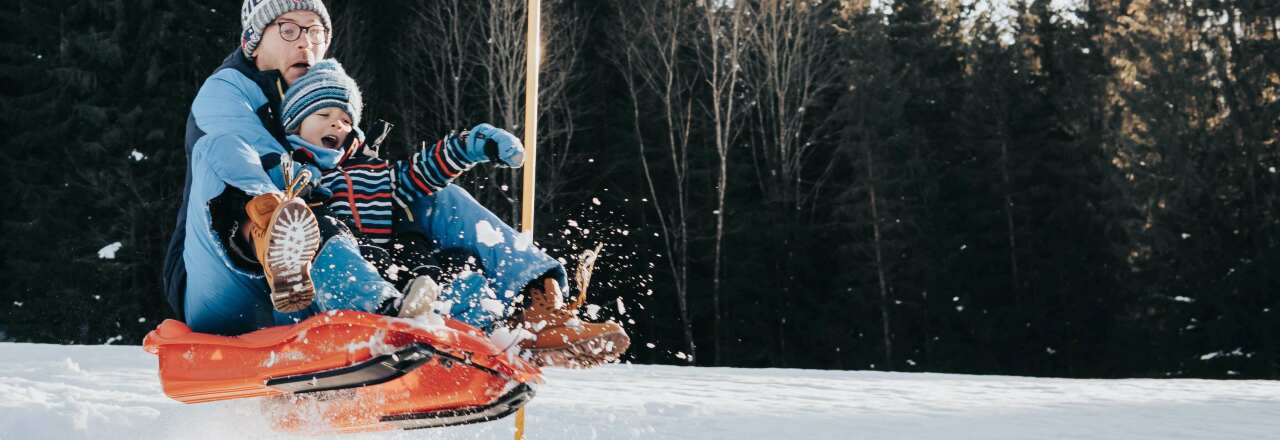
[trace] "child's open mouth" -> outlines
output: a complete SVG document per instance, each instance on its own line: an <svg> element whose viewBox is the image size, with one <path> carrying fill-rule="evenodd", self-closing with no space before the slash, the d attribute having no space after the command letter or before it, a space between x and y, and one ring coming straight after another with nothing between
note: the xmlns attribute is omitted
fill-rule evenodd
<svg viewBox="0 0 1280 440"><path fill-rule="evenodd" d="M339 145L339 139L334 135L325 135L321 140L322 145L327 148L333 149L337 149Z"/></svg>

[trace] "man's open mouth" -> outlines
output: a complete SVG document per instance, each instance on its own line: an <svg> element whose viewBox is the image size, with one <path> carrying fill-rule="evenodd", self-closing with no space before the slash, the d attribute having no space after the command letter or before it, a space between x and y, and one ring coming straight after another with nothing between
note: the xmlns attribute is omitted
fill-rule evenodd
<svg viewBox="0 0 1280 440"><path fill-rule="evenodd" d="M338 148L339 144L339 140L337 136L333 135L325 135L321 140L323 146L327 148L334 149Z"/></svg>

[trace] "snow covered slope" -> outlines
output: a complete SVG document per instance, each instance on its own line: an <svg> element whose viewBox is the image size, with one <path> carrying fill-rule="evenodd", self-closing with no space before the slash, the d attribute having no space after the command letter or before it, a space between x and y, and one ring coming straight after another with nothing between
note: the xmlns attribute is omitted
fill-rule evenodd
<svg viewBox="0 0 1280 440"><path fill-rule="evenodd" d="M1258 381L1148 380L1073 380L1008 377L764 369L688 368L660 366L616 365L585 371L547 370L547 381L529 407L527 439L932 439L1280 439L1280 383ZM227 439L300 438L294 435L271 432L256 400L187 405L168 400L161 392L156 378L154 358L135 346L71 346L0 343L0 440L36 439ZM510 439L514 423L510 418L485 424L425 431L406 431L338 437L346 439Z"/></svg>

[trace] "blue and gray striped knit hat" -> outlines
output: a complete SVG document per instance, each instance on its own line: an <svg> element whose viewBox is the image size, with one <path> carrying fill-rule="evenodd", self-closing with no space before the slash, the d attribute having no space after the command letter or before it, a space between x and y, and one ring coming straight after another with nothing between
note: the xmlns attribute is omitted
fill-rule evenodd
<svg viewBox="0 0 1280 440"><path fill-rule="evenodd" d="M359 126L363 104L361 92L355 81L347 75L342 66L336 60L327 59L318 63L290 86L283 100L281 115L281 121L287 133L296 133L303 120L314 112L326 108L339 108L350 115L354 126Z"/></svg>
<svg viewBox="0 0 1280 440"><path fill-rule="evenodd" d="M265 28L280 16L286 13L297 10L312 11L319 15L324 26L332 30L331 20L326 7L321 0L244 0L241 13L242 31L241 42L242 50L246 57L251 57L261 41Z"/></svg>

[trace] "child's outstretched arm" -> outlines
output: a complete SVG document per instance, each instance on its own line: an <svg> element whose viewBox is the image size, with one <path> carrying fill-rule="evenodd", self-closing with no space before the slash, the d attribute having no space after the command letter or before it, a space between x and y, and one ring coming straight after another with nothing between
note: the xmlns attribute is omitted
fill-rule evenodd
<svg viewBox="0 0 1280 440"><path fill-rule="evenodd" d="M396 195L399 200L410 203L420 197L432 194L449 185L457 176L479 163L495 161L500 166L517 168L522 166L524 150L520 141L513 134L488 124L480 124L472 129L461 134L450 134L443 139L418 151L409 160L396 162Z"/></svg>

